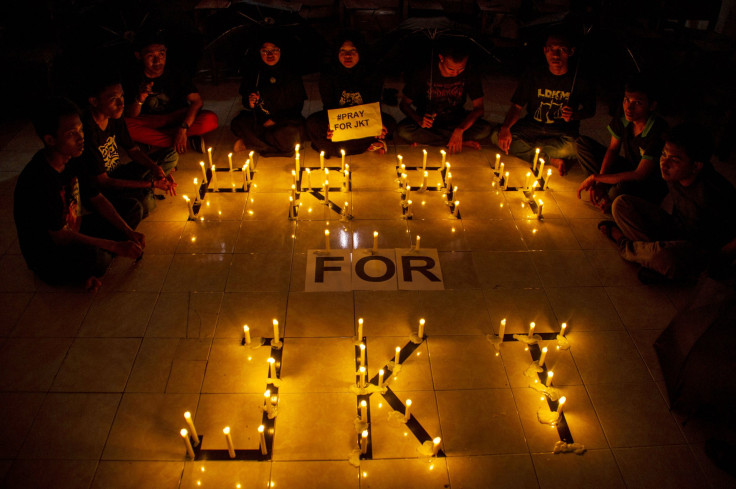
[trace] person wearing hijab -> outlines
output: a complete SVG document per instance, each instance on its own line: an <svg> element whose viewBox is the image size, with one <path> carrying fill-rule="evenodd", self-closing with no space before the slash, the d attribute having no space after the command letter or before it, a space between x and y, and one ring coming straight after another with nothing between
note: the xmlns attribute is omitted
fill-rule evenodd
<svg viewBox="0 0 736 489"><path fill-rule="evenodd" d="M289 66L287 58L282 50L285 46L283 41L274 35L266 35L257 45L257 52L253 53L255 59L244 68L240 92L244 109L231 123L231 129L238 139L234 146L234 151L255 151L261 156L268 157L279 156L288 157L294 154L295 145L302 142L304 138L304 120L302 113L306 93L301 76Z"/></svg>
<svg viewBox="0 0 736 489"><path fill-rule="evenodd" d="M365 58L366 53L360 35L353 32L345 32L338 40L336 53L329 66L320 76L319 87L324 109L309 116L306 122L306 130L314 149L319 152L324 151L326 157L337 156L343 148L347 154L359 154L368 151L386 152L385 139L391 136L396 123L391 116L383 112L381 114L383 130L380 136L338 142L332 142L332 132L329 127L327 110L366 104L380 102L383 85L383 78Z"/></svg>

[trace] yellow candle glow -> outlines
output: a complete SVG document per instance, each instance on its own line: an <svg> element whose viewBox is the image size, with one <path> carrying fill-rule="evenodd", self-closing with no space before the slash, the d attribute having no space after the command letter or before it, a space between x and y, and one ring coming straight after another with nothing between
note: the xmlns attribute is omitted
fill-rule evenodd
<svg viewBox="0 0 736 489"><path fill-rule="evenodd" d="M404 422L408 422L411 416L410 408L411 408L412 403L411 399L407 399L406 404L404 416Z"/></svg>
<svg viewBox="0 0 736 489"><path fill-rule="evenodd" d="M443 149L440 150L441 156L441 166L443 166L445 165L446 157L446 151Z"/></svg>
<svg viewBox="0 0 736 489"><path fill-rule="evenodd" d="M297 152L295 154L295 168L297 175L300 171L300 154L301 153Z"/></svg>
<svg viewBox="0 0 736 489"><path fill-rule="evenodd" d="M561 326L560 334L563 336L565 336L567 325L566 323L562 323Z"/></svg>
<svg viewBox="0 0 736 489"><path fill-rule="evenodd" d="M378 387L382 387L383 386L384 378L385 373L383 369L380 369L379 372L378 383Z"/></svg>
<svg viewBox="0 0 736 489"><path fill-rule="evenodd" d="M228 453L230 458L235 458L236 455L233 443L230 432L230 428L228 427L224 427L223 432L225 436L228 449Z"/></svg>
<svg viewBox="0 0 736 489"><path fill-rule="evenodd" d="M330 231L327 229L326 228L324 232L325 236L325 250L329 251L330 249L330 240L329 235L330 237Z"/></svg>
<svg viewBox="0 0 736 489"><path fill-rule="evenodd" d="M279 328L279 323L277 319L273 319L272 323L273 325L273 329L274 335L273 337L274 343L278 343L280 341Z"/></svg>
<svg viewBox="0 0 736 489"><path fill-rule="evenodd" d="M210 147L207 149L208 155L209 165L211 166L213 165L212 154L212 147Z"/></svg>
<svg viewBox="0 0 736 489"><path fill-rule="evenodd" d="M415 250L419 250L420 248L421 236L419 235L417 235L416 238Z"/></svg>
<svg viewBox="0 0 736 489"><path fill-rule="evenodd" d="M549 184L550 179L552 174L552 170L548 168L547 172L543 187L541 188L544 190L546 190Z"/></svg>
<svg viewBox="0 0 736 489"><path fill-rule="evenodd" d="M363 318L359 318L358 321L358 337L359 341L362 341L363 335L363 325L364 321Z"/></svg>
<svg viewBox="0 0 736 489"><path fill-rule="evenodd" d="M203 183L207 183L207 179L205 165L204 161L200 161L200 165L203 176Z"/></svg>
<svg viewBox="0 0 736 489"><path fill-rule="evenodd" d="M543 201L540 199L538 202L538 212L537 210L538 219L542 219L543 217Z"/></svg>
<svg viewBox="0 0 736 489"><path fill-rule="evenodd" d="M190 219L194 220L196 217L194 213L193 206L193 204L191 200L187 195L183 195L184 200L187 202L188 211L189 215L189 219Z"/></svg>
<svg viewBox="0 0 736 489"><path fill-rule="evenodd" d="M541 367L544 365L548 349L547 347L543 347L541 351L541 354L538 363L539 367Z"/></svg>
<svg viewBox="0 0 736 489"><path fill-rule="evenodd" d="M368 432L369 431L365 430L361 432L361 451L362 455L367 453L368 439Z"/></svg>
<svg viewBox="0 0 736 489"><path fill-rule="evenodd" d="M545 159L541 158L539 160L539 169L537 173L537 177L540 178L542 177L542 174L545 163Z"/></svg>
<svg viewBox="0 0 736 489"><path fill-rule="evenodd" d="M276 374L275 359L272 357L268 357L267 361L269 365L269 376L272 380L276 378Z"/></svg>
<svg viewBox="0 0 736 489"><path fill-rule="evenodd" d="M528 336L531 337L529 338L533 337L535 328L535 322L531 322L530 325Z"/></svg>
<svg viewBox="0 0 736 489"><path fill-rule="evenodd" d="M232 160L232 153L228 153L229 171L231 172L233 171Z"/></svg>
<svg viewBox="0 0 736 489"><path fill-rule="evenodd" d="M549 386L547 387L552 386L552 381L554 374L551 370L547 372L547 380L546 385Z"/></svg>
<svg viewBox="0 0 736 489"><path fill-rule="evenodd" d="M184 417L187 424L192 435L194 442L194 446L197 446L199 443L199 439L198 434L192 419L191 415L192 414L188 411L184 413Z"/></svg>
<svg viewBox="0 0 736 489"><path fill-rule="evenodd" d="M346 153L344 149L342 149L340 150L341 154L341 170L344 170L345 168L345 159Z"/></svg>
<svg viewBox="0 0 736 489"><path fill-rule="evenodd" d="M423 338L424 337L425 319L423 318L419 320L418 335L419 338Z"/></svg>
<svg viewBox="0 0 736 489"><path fill-rule="evenodd" d="M194 190L194 202L196 202L199 200L200 192L200 185L197 178L194 178L193 182Z"/></svg>
<svg viewBox="0 0 736 489"><path fill-rule="evenodd" d="M536 148L535 151L535 153L533 161L533 170L536 171L537 162L539 157L540 152L540 148Z"/></svg>
<svg viewBox="0 0 736 489"><path fill-rule="evenodd" d="M435 437L433 440L433 456L436 456L438 453L440 447L441 441L441 437Z"/></svg>
<svg viewBox="0 0 736 489"><path fill-rule="evenodd" d="M182 438L186 448L187 454L191 459L194 459L195 457L194 451L191 443L189 439L188 429L181 429L180 434Z"/></svg>
<svg viewBox="0 0 736 489"><path fill-rule="evenodd" d="M500 322L499 332L499 336L502 340L505 334L506 322L506 318L503 318Z"/></svg>
<svg viewBox="0 0 736 489"><path fill-rule="evenodd" d="M376 253L378 250L378 237L379 233L376 231L374 231L373 234L373 253Z"/></svg>
<svg viewBox="0 0 736 489"><path fill-rule="evenodd" d="M360 364L365 367L366 361L366 345L362 343L361 343L359 347L360 351Z"/></svg>
<svg viewBox="0 0 736 489"><path fill-rule="evenodd" d="M212 174L211 177L211 182L210 182L214 192L218 192L219 188L216 175L216 168L214 164L211 167Z"/></svg>
<svg viewBox="0 0 736 489"><path fill-rule="evenodd" d="M267 455L268 452L267 449L265 437L265 426L263 425L258 426L258 430L260 437L260 448L262 455Z"/></svg>
<svg viewBox="0 0 736 489"><path fill-rule="evenodd" d="M359 369L359 386L362 388L366 386L365 383L365 378L367 374L367 372L365 366L360 366Z"/></svg>
<svg viewBox="0 0 736 489"><path fill-rule="evenodd" d="M401 348L397 346L395 349L395 357L394 362L397 367L400 363L400 356Z"/></svg>
<svg viewBox="0 0 736 489"><path fill-rule="evenodd" d="M270 389L269 389L264 392L264 400L263 409L264 411L268 411L269 406L270 402L271 393Z"/></svg>
<svg viewBox="0 0 736 489"><path fill-rule="evenodd" d="M456 200L454 203L454 207L453 214L456 218L457 217L459 216L459 200Z"/></svg>
<svg viewBox="0 0 736 489"><path fill-rule="evenodd" d="M509 184L510 175L509 172L507 172L505 173L504 182L504 190L508 188ZM503 163L502 164L503 166Z"/></svg>
<svg viewBox="0 0 736 489"><path fill-rule="evenodd" d="M362 422L367 422L367 402L363 399L360 403L360 417Z"/></svg>
<svg viewBox="0 0 736 489"><path fill-rule="evenodd" d="M561 415L563 411L563 407L566 402L566 398L567 397L563 396L559 398L557 410L558 415Z"/></svg>
<svg viewBox="0 0 736 489"><path fill-rule="evenodd" d="M426 170L427 158L427 153L426 149L423 149L423 160L422 169L423 171Z"/></svg>
<svg viewBox="0 0 736 489"><path fill-rule="evenodd" d="M424 188L426 189L428 185L428 171L425 170L423 174L422 188Z"/></svg>
<svg viewBox="0 0 736 489"><path fill-rule="evenodd" d="M494 169L497 170L499 169L500 162L501 156L498 152L496 155L496 157Z"/></svg>

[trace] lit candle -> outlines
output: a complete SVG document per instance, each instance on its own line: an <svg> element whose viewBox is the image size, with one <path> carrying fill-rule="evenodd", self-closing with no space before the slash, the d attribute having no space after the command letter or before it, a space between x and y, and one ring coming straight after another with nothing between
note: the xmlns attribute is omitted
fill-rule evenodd
<svg viewBox="0 0 736 489"><path fill-rule="evenodd" d="M367 422L367 402L363 399L360 403L360 417L362 422Z"/></svg>
<svg viewBox="0 0 736 489"><path fill-rule="evenodd" d="M535 153L533 161L533 170L536 171L537 162L539 157L540 152L540 148L536 148L535 151Z"/></svg>
<svg viewBox="0 0 736 489"><path fill-rule="evenodd" d="M361 343L359 347L360 351L360 365L365 366L366 364L366 345L362 343Z"/></svg>
<svg viewBox="0 0 736 489"><path fill-rule="evenodd" d="M377 253L378 249L378 236L380 234L376 231L374 231L373 234L373 253Z"/></svg>
<svg viewBox="0 0 736 489"><path fill-rule="evenodd" d="M251 343L251 337L249 328L247 324L245 325L244 326L244 333L245 343L246 345L250 345Z"/></svg>
<svg viewBox="0 0 736 489"><path fill-rule="evenodd" d="M193 207L193 202L189 199L187 195L182 196L187 203L189 215L189 219L191 220L195 220L196 216L195 218Z"/></svg>
<svg viewBox="0 0 736 489"><path fill-rule="evenodd" d="M533 180L533 182L531 188L531 196L530 194L531 199L534 199L534 195L537 187L539 185L537 180Z"/></svg>
<svg viewBox="0 0 736 489"><path fill-rule="evenodd" d="M407 179L407 175L406 173L402 173L401 177L402 179L402 184L405 189L408 185Z"/></svg>
<svg viewBox="0 0 736 489"><path fill-rule="evenodd" d="M530 187L530 180L532 173L527 171L525 179L524 188L527 189Z"/></svg>
<svg viewBox="0 0 736 489"><path fill-rule="evenodd" d="M267 361L269 365L269 377L272 379L276 379L276 374L275 359L272 357L268 357Z"/></svg>
<svg viewBox="0 0 736 489"><path fill-rule="evenodd" d="M506 318L503 318L500 322L499 332L499 336L502 340L505 334L506 322Z"/></svg>
<svg viewBox="0 0 736 489"><path fill-rule="evenodd" d="M547 372L547 380L546 385L549 386L547 387L552 386L552 381L554 374L551 370Z"/></svg>
<svg viewBox="0 0 736 489"><path fill-rule="evenodd" d="M566 328L567 328L567 324L566 323L562 323L560 332L561 336L565 336Z"/></svg>
<svg viewBox="0 0 736 489"><path fill-rule="evenodd" d="M343 192L347 191L348 187L349 177L349 165L346 165L346 168L343 173L344 174L343 185Z"/></svg>
<svg viewBox="0 0 736 489"><path fill-rule="evenodd" d="M203 183L207 183L207 179L205 165L204 161L200 161L200 165L203 176Z"/></svg>
<svg viewBox="0 0 736 489"><path fill-rule="evenodd" d="M537 175L538 178L541 178L542 176L543 169L545 164L545 160L542 158L540 158L539 161L539 169Z"/></svg>
<svg viewBox="0 0 736 489"><path fill-rule="evenodd" d="M218 184L216 176L216 168L214 164L211 167L212 175L211 180L211 184L213 188L213 191L216 192L218 191Z"/></svg>
<svg viewBox="0 0 736 489"><path fill-rule="evenodd" d="M539 367L541 367L544 365L548 349L547 347L543 347L541 351L541 354L538 363Z"/></svg>
<svg viewBox="0 0 736 489"><path fill-rule="evenodd" d="M360 366L359 369L359 386L362 388L366 387L365 386L365 380L367 373L365 366Z"/></svg>
<svg viewBox="0 0 736 489"><path fill-rule="evenodd" d="M452 174L449 170L447 173L447 177L446 182L448 188L452 188Z"/></svg>
<svg viewBox="0 0 736 489"><path fill-rule="evenodd" d="M438 453L440 447L441 441L441 437L435 437L433 440L433 456L436 456Z"/></svg>
<svg viewBox="0 0 736 489"><path fill-rule="evenodd" d="M186 447L187 453L188 456L192 459L196 458L195 457L194 451L191 443L189 439L189 435L187 429L181 429L180 434Z"/></svg>
<svg viewBox="0 0 736 489"><path fill-rule="evenodd" d="M563 411L563 407L566 402L566 398L567 397L563 396L558 400L558 404L557 411L558 415L561 415Z"/></svg>
<svg viewBox="0 0 736 489"><path fill-rule="evenodd" d="M394 362L396 366L400 365L400 356L401 348L397 346L395 349L395 357Z"/></svg>
<svg viewBox="0 0 736 489"><path fill-rule="evenodd" d="M363 322L364 322L363 318L359 318L358 323L358 337L359 341L362 341L363 335Z"/></svg>
<svg viewBox="0 0 736 489"><path fill-rule="evenodd" d="M307 176L307 189L311 190L311 171L308 167L306 170Z"/></svg>
<svg viewBox="0 0 736 489"><path fill-rule="evenodd" d="M199 443L199 439L198 434L192 419L191 415L192 414L188 411L184 413L184 417L187 424L194 440L194 446L197 446Z"/></svg>
<svg viewBox="0 0 736 489"><path fill-rule="evenodd" d="M270 402L271 393L270 389L269 389L264 392L264 398L263 411L268 411L269 406Z"/></svg>
<svg viewBox="0 0 736 489"><path fill-rule="evenodd" d="M245 165L245 173L246 183L250 183L251 176L250 173L250 164L251 160L249 159L247 159Z"/></svg>
<svg viewBox="0 0 736 489"><path fill-rule="evenodd" d="M531 322L530 325L528 336L531 337L529 338L533 337L535 328L535 322Z"/></svg>
<svg viewBox="0 0 736 489"><path fill-rule="evenodd" d="M378 383L378 387L382 387L383 386L384 378L385 373L383 369L380 369L379 372Z"/></svg>
<svg viewBox="0 0 736 489"><path fill-rule="evenodd" d="M459 200L456 200L454 203L454 208L453 213L454 217L458 218L459 216Z"/></svg>
<svg viewBox="0 0 736 489"><path fill-rule="evenodd" d="M279 328L279 323L277 319L273 319L272 321L273 327L273 333L274 333L273 337L274 343L278 343L280 341Z"/></svg>
<svg viewBox="0 0 736 489"><path fill-rule="evenodd" d="M417 235L416 238L415 250L419 250L420 248L421 236L419 235Z"/></svg>
<svg viewBox="0 0 736 489"><path fill-rule="evenodd" d="M262 455L267 455L267 449L265 437L265 426L263 425L258 426L258 430L260 437L260 448Z"/></svg>
<svg viewBox="0 0 736 489"><path fill-rule="evenodd" d="M212 154L212 147L209 147L207 150L208 154L208 158L210 167L213 165Z"/></svg>
<svg viewBox="0 0 736 489"><path fill-rule="evenodd" d="M504 169L505 163L503 162L501 162L499 168L499 174L503 174L504 173Z"/></svg>
<svg viewBox="0 0 736 489"><path fill-rule="evenodd" d="M504 184L504 190L508 188L509 184L510 175L509 172L507 172L505 173ZM503 166L503 163L502 164Z"/></svg>
<svg viewBox="0 0 736 489"><path fill-rule="evenodd" d="M428 171L425 170L423 174L422 188L426 189L428 185Z"/></svg>
<svg viewBox="0 0 736 489"><path fill-rule="evenodd" d="M363 430L361 436L361 451L362 455L367 453L368 439L368 432L367 430Z"/></svg>
<svg viewBox="0 0 736 489"><path fill-rule="evenodd" d="M325 199L325 205L329 205L329 180L325 180L324 185L323 183L323 188Z"/></svg>
<svg viewBox="0 0 736 489"><path fill-rule="evenodd" d="M406 215L407 217L411 217L413 216L412 205L412 201L413 200L409 199L407 201L407 210Z"/></svg>
<svg viewBox="0 0 736 489"><path fill-rule="evenodd" d="M423 171L426 170L427 158L427 150L425 149L423 149L423 160L422 169Z"/></svg>
<svg viewBox="0 0 736 489"><path fill-rule="evenodd" d="M194 202L196 202L199 200L200 192L200 185L197 178L194 178L193 182L194 188L194 193L195 197L194 198Z"/></svg>
<svg viewBox="0 0 736 489"><path fill-rule="evenodd" d="M425 319L423 318L419 320L418 335L419 338L424 338Z"/></svg>
<svg viewBox="0 0 736 489"><path fill-rule="evenodd" d="M300 145L298 142L295 146L295 153L298 153L300 150Z"/></svg>
<svg viewBox="0 0 736 489"><path fill-rule="evenodd" d="M295 188L295 186L297 182L297 173L295 170L291 170L292 178L293 176L293 181L292 188Z"/></svg>
<svg viewBox="0 0 736 489"><path fill-rule="evenodd" d="M235 458L236 455L231 436L229 427L224 427L223 432L225 435L227 445L228 449L228 453L230 458Z"/></svg>
<svg viewBox="0 0 736 489"><path fill-rule="evenodd" d="M297 152L295 154L295 168L297 175L300 171L300 154L301 153Z"/></svg>
<svg viewBox="0 0 736 489"><path fill-rule="evenodd" d="M440 150L441 156L441 166L444 167L446 160L446 151L443 149Z"/></svg>
<svg viewBox="0 0 736 489"><path fill-rule="evenodd" d="M540 199L538 202L538 219L540 219L540 221L543 217L543 201Z"/></svg>
<svg viewBox="0 0 736 489"><path fill-rule="evenodd" d="M346 153L344 149L342 149L340 150L341 154L341 169L344 170L345 168L345 157Z"/></svg>
<svg viewBox="0 0 736 489"><path fill-rule="evenodd" d="M544 184L542 188L544 190L546 190L549 184L550 179L552 174L552 170L548 168L547 172L546 177L544 181Z"/></svg>
<svg viewBox="0 0 736 489"><path fill-rule="evenodd" d="M404 418L404 422L408 422L411 416L410 410L412 403L411 399L407 399L406 404Z"/></svg>
<svg viewBox="0 0 736 489"><path fill-rule="evenodd" d="M330 235L330 231L327 229L326 228L324 232L325 236L325 250L328 251L330 250L330 241L329 237Z"/></svg>
<svg viewBox="0 0 736 489"><path fill-rule="evenodd" d="M247 173L247 169L246 165L243 165L242 169L242 173L243 185L244 191L247 187L247 179L246 177Z"/></svg>
<svg viewBox="0 0 736 489"><path fill-rule="evenodd" d="M501 157L501 155L497 153L496 156L495 164L494 168L495 170L499 170L500 161Z"/></svg>
<svg viewBox="0 0 736 489"><path fill-rule="evenodd" d="M289 206L289 219L294 219L295 217L294 212L294 208L293 201L294 203L294 198L293 196L289 196L290 205Z"/></svg>

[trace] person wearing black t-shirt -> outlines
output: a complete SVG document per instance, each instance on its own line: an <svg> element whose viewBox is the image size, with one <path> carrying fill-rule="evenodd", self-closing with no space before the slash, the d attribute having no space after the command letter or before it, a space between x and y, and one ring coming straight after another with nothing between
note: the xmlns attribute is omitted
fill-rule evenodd
<svg viewBox="0 0 736 489"><path fill-rule="evenodd" d="M142 208L138 202L131 199L122 217L104 196L98 192L93 183L85 180L78 159L84 149L84 134L78 108L67 99L52 99L44 105L43 111L34 118L34 125L45 146L37 153L20 174L14 193L14 215L20 247L28 267L44 281L54 285L80 283L90 290L97 290L113 254L136 259L141 258L145 244L145 235L134 230L142 217ZM83 212L81 194L90 205L89 213ZM80 177L83 181L80 194Z"/></svg>
<svg viewBox="0 0 736 489"><path fill-rule="evenodd" d="M176 184L171 173L175 169L178 159L178 153L172 148L164 148L151 154L159 160L158 164L145 153L132 141L123 115L124 103L122 86L115 75L100 74L91 87L89 95L89 110L83 117L85 136L85 152L82 158L85 163L85 170L108 199L118 210L120 203L130 198L140 201L144 211L144 218L154 208L153 189L157 188L174 195ZM125 163L121 160L120 150L124 150L132 161Z"/></svg>
<svg viewBox="0 0 736 489"><path fill-rule="evenodd" d="M343 141L336 143L331 140L333 132L329 127L329 120L327 110L379 102L381 98L383 85L383 77L372 63L366 60L366 52L361 36L354 32L347 32L341 35L337 43L338 49L329 66L320 76L319 88L324 110L312 114L307 118L306 127L313 148L318 152L324 151L326 157L337 156L343 148L348 155L362 153L366 151L375 151L385 154L386 146L384 140L391 137L395 128L395 119L381 111L382 131L380 136Z"/></svg>
<svg viewBox="0 0 736 489"><path fill-rule="evenodd" d="M578 135L580 121L595 115L596 103L594 89L582 74L570 71L568 62L575 50L565 33L553 33L548 36L544 48L546 66L534 65L523 75L511 100L512 104L501 127L492 136L492 140L504 152L531 162L535 153L535 148L540 147L540 154L544 157L564 175L567 171L568 161L576 157L575 139ZM526 107L527 115L521 119L523 108Z"/></svg>
<svg viewBox="0 0 736 489"><path fill-rule="evenodd" d="M625 194L638 196L654 203L658 204L667 192L667 186L662 178L658 162L664 143L664 133L667 128L667 122L654 112L656 105L649 82L637 76L626 84L623 102L623 115L613 118L608 127L611 138L608 148L587 136L581 136L576 140L579 163L590 175L579 186L578 199L585 190L589 191L591 202L607 213L610 209L610 205L617 196ZM618 155L623 149L623 156Z"/></svg>
<svg viewBox="0 0 736 489"><path fill-rule="evenodd" d="M238 138L234 148L235 152L253 150L263 157L275 156L291 156L297 143L301 144L304 138L304 121L302 110L307 97L302 79L288 64L283 42L273 36L264 37L253 55L259 57L243 69L243 79L240 88L244 110L231 121L231 130Z"/></svg>
<svg viewBox="0 0 736 489"><path fill-rule="evenodd" d="M190 77L166 64L167 49L166 42L159 34L140 40L136 55L141 63L142 67L125 82L126 102L126 120L132 139L137 142L160 148L174 147L178 153L185 153L189 146L198 152L205 153L205 145L202 135L215 130L218 125L218 117L214 112L202 109L204 103L202 97Z"/></svg>
<svg viewBox="0 0 736 489"><path fill-rule="evenodd" d="M469 56L463 46L448 45L442 48L436 63L410 76L404 88L400 108L407 118L400 122L397 129L398 135L409 142L434 146L447 146L451 154L462 151L463 146L480 149L479 141L489 137L491 130L490 124L481 118L484 112L482 83L479 76L466 69ZM466 111L464 107L468 97L472 104L472 111Z"/></svg>

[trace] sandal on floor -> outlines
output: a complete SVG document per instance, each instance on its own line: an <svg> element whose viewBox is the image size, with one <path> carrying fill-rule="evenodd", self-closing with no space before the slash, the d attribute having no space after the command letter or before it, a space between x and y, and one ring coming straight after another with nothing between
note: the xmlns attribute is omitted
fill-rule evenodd
<svg viewBox="0 0 736 489"><path fill-rule="evenodd" d="M612 237L612 229L617 226L615 221L609 220L603 220L598 223L598 229L610 240L616 244L616 240Z"/></svg>
<svg viewBox="0 0 736 489"><path fill-rule="evenodd" d="M379 140L374 142L369 146L368 151L373 152L377 152L380 154L385 154L387 150L387 147L384 141Z"/></svg>

